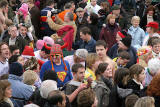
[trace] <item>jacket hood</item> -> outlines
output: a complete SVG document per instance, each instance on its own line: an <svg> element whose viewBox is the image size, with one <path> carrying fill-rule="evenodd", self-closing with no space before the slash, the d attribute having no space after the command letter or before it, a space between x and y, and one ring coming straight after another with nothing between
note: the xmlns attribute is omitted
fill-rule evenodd
<svg viewBox="0 0 160 107"><path fill-rule="evenodd" d="M119 88L117 85L117 92L120 98L124 98L132 93L134 91L131 89L127 89Z"/></svg>

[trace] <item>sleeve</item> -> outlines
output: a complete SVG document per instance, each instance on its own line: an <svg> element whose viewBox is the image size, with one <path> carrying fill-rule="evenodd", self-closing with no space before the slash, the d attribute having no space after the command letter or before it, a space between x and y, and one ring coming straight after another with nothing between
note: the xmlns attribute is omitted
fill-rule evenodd
<svg viewBox="0 0 160 107"><path fill-rule="evenodd" d="M101 99L102 100L103 93L103 89L101 87L97 87L95 91L97 97L98 103L98 107L101 107L102 103Z"/></svg>
<svg viewBox="0 0 160 107"><path fill-rule="evenodd" d="M142 28L141 40L141 47L143 44L143 42L145 38L145 33L143 29Z"/></svg>
<svg viewBox="0 0 160 107"><path fill-rule="evenodd" d="M67 66L68 72L68 74L71 81L73 78L70 68L70 66L68 62L66 60L65 62Z"/></svg>
<svg viewBox="0 0 160 107"><path fill-rule="evenodd" d="M40 71L40 78L42 81L44 74L44 73L46 69L45 64L43 64Z"/></svg>
<svg viewBox="0 0 160 107"><path fill-rule="evenodd" d="M49 26L52 30L56 30L56 31L63 27L63 25L55 24L57 23L53 22L54 21L50 18L47 18L47 21Z"/></svg>
<svg viewBox="0 0 160 107"><path fill-rule="evenodd" d="M99 38L101 40L103 40L104 33L104 29L103 27L100 33Z"/></svg>

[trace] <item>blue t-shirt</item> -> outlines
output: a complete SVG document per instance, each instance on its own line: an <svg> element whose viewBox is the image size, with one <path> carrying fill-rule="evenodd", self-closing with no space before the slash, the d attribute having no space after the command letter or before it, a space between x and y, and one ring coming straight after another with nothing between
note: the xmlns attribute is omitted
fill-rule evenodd
<svg viewBox="0 0 160 107"><path fill-rule="evenodd" d="M54 69L57 74L58 78L58 81L57 86L59 87L63 87L64 85L64 84L73 79L72 74L70 70L70 66L68 62L64 60L65 63L68 70L69 71L65 71L65 66L62 60L61 61L61 65L57 65L53 63ZM42 80L45 71L50 70L52 70L52 67L50 59L49 61L45 62L42 66L40 73L40 77Z"/></svg>

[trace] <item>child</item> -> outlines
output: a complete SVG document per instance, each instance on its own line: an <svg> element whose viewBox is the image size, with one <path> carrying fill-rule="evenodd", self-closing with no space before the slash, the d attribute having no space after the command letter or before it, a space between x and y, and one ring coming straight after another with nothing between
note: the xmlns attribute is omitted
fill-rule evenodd
<svg viewBox="0 0 160 107"><path fill-rule="evenodd" d="M129 68L130 72L129 70L130 75L130 79L127 84L127 88L132 89L138 91L142 90L144 88L142 84L143 80L144 82L145 76L145 71L143 66L142 68L142 66L138 64L135 64Z"/></svg>

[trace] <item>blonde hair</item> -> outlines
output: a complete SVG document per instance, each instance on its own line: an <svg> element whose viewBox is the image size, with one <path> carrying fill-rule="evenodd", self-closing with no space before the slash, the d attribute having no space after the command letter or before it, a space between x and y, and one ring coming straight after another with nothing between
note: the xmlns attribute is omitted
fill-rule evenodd
<svg viewBox="0 0 160 107"><path fill-rule="evenodd" d="M146 96L148 97L143 97L138 99L134 106L135 107L154 107L154 105L155 101L153 97L152 97Z"/></svg>
<svg viewBox="0 0 160 107"><path fill-rule="evenodd" d="M33 85L38 78L38 77L37 73L31 70L28 70L24 72L23 75L23 82L28 85Z"/></svg>
<svg viewBox="0 0 160 107"><path fill-rule="evenodd" d="M131 20L131 23L133 23L133 21L138 20L140 23L140 17L138 16L133 16Z"/></svg>
<svg viewBox="0 0 160 107"><path fill-rule="evenodd" d="M93 64L98 60L99 60L98 55L95 53L92 53L88 54L88 55L86 59L86 66L90 69L92 69Z"/></svg>
<svg viewBox="0 0 160 107"><path fill-rule="evenodd" d="M116 16L113 14L109 14L106 19L106 22L109 23L109 20L113 18L116 19Z"/></svg>

